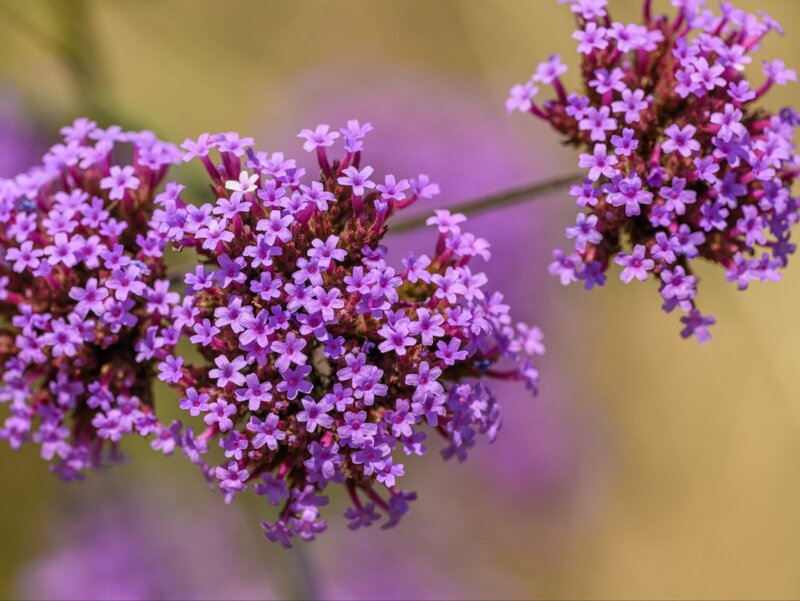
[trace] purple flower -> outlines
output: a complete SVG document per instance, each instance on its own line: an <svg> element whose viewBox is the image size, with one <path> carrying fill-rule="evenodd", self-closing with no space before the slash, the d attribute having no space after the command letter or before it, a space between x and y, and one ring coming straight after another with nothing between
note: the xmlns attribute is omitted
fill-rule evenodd
<svg viewBox="0 0 800 601"><path fill-rule="evenodd" d="M418 177L409 179L412 189L417 197L427 199L431 199L440 193L440 188L438 184L434 182L431 182L429 176L425 174L419 174Z"/></svg>
<svg viewBox="0 0 800 601"><path fill-rule="evenodd" d="M585 54L590 54L594 50L602 50L608 47L609 42L606 38L607 30L593 21L588 21L585 29L573 32L572 38L580 42L577 48L578 52Z"/></svg>
<svg viewBox="0 0 800 601"><path fill-rule="evenodd" d="M194 335L190 336L189 340L194 344L198 344L202 346L208 346L212 344L214 340L214 336L220 332L220 328L216 327L208 318L194 323L193 328Z"/></svg>
<svg viewBox="0 0 800 601"><path fill-rule="evenodd" d="M216 138L207 133L203 133L196 141L187 138L180 147L186 151L182 160L187 161L197 157L206 157L211 150L217 146L217 142Z"/></svg>
<svg viewBox="0 0 800 601"><path fill-rule="evenodd" d="M134 265L129 265L124 268L112 271L111 276L106 283L106 287L110 290L114 291L115 298L119 301L124 301L131 295L141 296L145 293L146 286L145 282L141 279L141 269Z"/></svg>
<svg viewBox="0 0 800 601"><path fill-rule="evenodd" d="M330 131L330 126L326 124L322 124L317 126L315 130L305 129L300 132L297 136L306 140L303 145L303 149L307 152L312 152L318 148L323 147L329 147L333 145L336 139L340 137L339 133L334 131Z"/></svg>
<svg viewBox="0 0 800 601"><path fill-rule="evenodd" d="M259 221L256 226L256 230L266 232L265 237L266 243L270 245L275 244L277 239L282 242L286 242L290 240L292 236L289 226L293 223L294 219L291 215L282 215L280 211L274 210L271 211L268 219Z"/></svg>
<svg viewBox="0 0 800 601"><path fill-rule="evenodd" d="M344 415L344 425L338 427L337 432L339 440L353 448L359 448L363 447L366 441L371 440L378 434L378 425L376 424L367 422L367 414L364 410L357 413L347 411Z"/></svg>
<svg viewBox="0 0 800 601"><path fill-rule="evenodd" d="M235 391L237 400L241 402L247 402L249 411L256 411L260 409L262 404L270 402L272 398L270 391L273 385L269 382L264 382L260 381L256 373L251 373L246 376L246 387L240 388Z"/></svg>
<svg viewBox="0 0 800 601"><path fill-rule="evenodd" d="M412 186L404 179L397 182L395 176L390 174L386 176L384 184L376 186L377 191L381 192L381 198L388 201L391 200L399 202L405 199L405 195L404 191L409 189Z"/></svg>
<svg viewBox="0 0 800 601"><path fill-rule="evenodd" d="M587 110L584 118L579 121L579 128L582 130L589 130L590 134L590 139L594 141L606 141L606 131L617 130L617 120L610 116L610 107L604 106L600 108L591 107Z"/></svg>
<svg viewBox="0 0 800 601"><path fill-rule="evenodd" d="M246 265L245 261L242 257L238 257L231 259L227 254L223 253L218 256L218 262L220 269L216 270L213 275L219 281L221 288L226 288L232 283L242 284L246 279L246 275L242 271Z"/></svg>
<svg viewBox="0 0 800 601"><path fill-rule="evenodd" d="M722 76L725 70L724 66L717 64L710 64L705 57L701 57L694 60L691 64L693 71L690 76L691 81L696 85L694 90L697 95L703 95L703 88L707 91L711 91L716 87L725 86L726 81Z"/></svg>
<svg viewBox="0 0 800 601"><path fill-rule="evenodd" d="M347 186L352 188L353 194L360 196L364 194L365 190L375 188L376 184L368 179L374 171L372 167L367 166L360 170L355 167L349 167L343 171L344 175L338 178L338 183L343 186Z"/></svg>
<svg viewBox="0 0 800 601"><path fill-rule="evenodd" d="M613 155L606 155L606 144L595 144L593 154L591 155L585 154L581 154L579 163L579 167L584 168L589 168L588 178L592 181L596 181L602 176L612 178L618 171L613 167L618 163L618 159Z"/></svg>
<svg viewBox="0 0 800 601"><path fill-rule="evenodd" d="M288 369L280 371L280 375L283 380L277 384L277 390L285 393L289 400L294 400L299 393L307 394L311 392L313 388L313 384L304 378L311 373L312 367L305 365L301 365L293 369Z"/></svg>
<svg viewBox="0 0 800 601"><path fill-rule="evenodd" d="M734 138L740 138L747 134L747 129L741 122L743 115L742 111L736 108L731 103L726 103L722 112L717 112L712 114L710 120L713 124L719 125L719 130L716 135L722 140L727 142Z"/></svg>
<svg viewBox="0 0 800 601"><path fill-rule="evenodd" d="M683 215L686 211L686 205L696 202L697 191L686 189L686 178L675 177L672 181L670 186L664 186L659 189L659 196L666 200L665 207L668 211L673 211L678 215Z"/></svg>
<svg viewBox="0 0 800 601"><path fill-rule="evenodd" d="M257 563L241 550L236 517L215 511L214 505L195 500L189 512L180 500L181 489L145 475L145 486L138 486L123 479L100 490L84 489L77 495L74 503L58 505L42 552L26 564L18 579L15 597L37 599L144 599L194 597L276 598L280 596L279 589L269 577L252 578L251 570L257 569ZM234 564L229 569L231 581L221 582L215 573L215 560L209 552L210 547L218 548ZM159 490L159 512L153 512L150 492L154 487ZM175 556L175 541L181 541L181 553ZM168 574L157 567L169 564Z"/></svg>
<svg viewBox="0 0 800 601"><path fill-rule="evenodd" d="M277 415L270 413L263 421L255 416L251 416L247 429L255 434L251 442L254 449L259 449L266 445L269 449L275 451L278 447L279 441L285 440L286 436L285 432L279 429L278 425L279 419Z"/></svg>
<svg viewBox="0 0 800 601"><path fill-rule="evenodd" d="M770 62L764 61L764 66L763 71L770 81L777 83L779 85L785 85L790 82L797 82L797 76L795 70L786 68L784 62L778 59L776 59Z"/></svg>
<svg viewBox="0 0 800 601"><path fill-rule="evenodd" d="M139 345L141 354L157 356L169 380L177 377L166 357L178 357L172 344L162 349L156 336L188 337L200 352L199 365L181 365L181 378L173 384L181 394L181 408L203 417L208 429L195 439L180 437L184 454L218 479L228 501L253 474L256 493L283 505L277 522L265 524L265 536L287 546L297 537L311 541L325 526L320 511L327 485L345 484L356 509L374 506L362 519L371 523L377 510L391 527L404 514L413 495L395 488L406 470L392 453L425 454L425 428L433 428L462 459L481 433L492 439L499 427L499 409L484 393L450 392L493 371L488 368L504 359L510 367L497 372L504 378L534 381L538 376L531 359L542 350L540 330L513 324L501 296L486 291L487 278L476 262L489 259L488 242L462 230L465 217L441 209L428 221L440 232L432 255L415 253L392 262L381 239L399 209L439 192L424 174L409 180L386 174L372 181L373 170L362 163L363 136L371 128L352 121L342 132L344 156L329 158L338 141L329 128L303 132L307 150L316 150L319 171L312 181L286 157L248 150L244 176L237 152L217 146L212 153L190 157L201 162L210 176L214 202L194 208L174 188L168 201L175 204L160 211L162 241L196 254L198 266L187 265L189 285L171 313L177 333L155 332ZM195 447L215 439L226 458L221 463ZM251 203L246 212L237 209L240 202ZM554 62L550 67L556 78L561 69Z"/></svg>
<svg viewBox="0 0 800 601"><path fill-rule="evenodd" d="M127 165L123 167L115 166L110 167L109 175L101 180L100 184L101 190L109 190L109 199L114 200L119 200L123 198L126 190L134 190L138 188L140 181L134 174L134 167Z"/></svg>
<svg viewBox="0 0 800 601"><path fill-rule="evenodd" d="M214 312L215 324L221 328L228 326L236 333L241 333L244 329L240 322L241 319L244 314L242 306L242 298L235 296L229 298L226 306L217 307Z"/></svg>
<svg viewBox="0 0 800 601"><path fill-rule="evenodd" d="M566 232L567 238L575 238L575 249L579 252L584 252L587 243L598 244L602 239L602 234L596 228L599 219L596 215L591 215L587 218L583 213L577 215L575 226L567 228Z"/></svg>
<svg viewBox="0 0 800 601"><path fill-rule="evenodd" d="M93 277L87 280L85 287L73 286L69 292L69 297L77 302L74 309L75 313L84 318L91 312L100 317L105 311L105 305L103 301L108 297L109 293L107 289L103 287L98 287L98 279Z"/></svg>
<svg viewBox="0 0 800 601"><path fill-rule="evenodd" d="M459 350L462 342L456 338L452 338L449 343L437 342L437 349L435 356L441 359L445 365L454 365L458 361L464 360L467 356L467 352L463 350Z"/></svg>
<svg viewBox="0 0 800 601"><path fill-rule="evenodd" d="M416 415L412 412L410 402L405 399L398 399L396 403L394 411L389 411L385 414L384 419L391 427L392 434L396 437L409 437L413 435L412 426L416 424Z"/></svg>
<svg viewBox="0 0 800 601"><path fill-rule="evenodd" d="M505 107L507 113L511 113L515 110L525 113L530 111L533 105L532 100L538 93L538 88L534 82L530 81L523 84L515 84L510 90L508 99L506 100Z"/></svg>
<svg viewBox="0 0 800 601"><path fill-rule="evenodd" d="M170 426L166 428L160 425L156 426L156 433L155 437L151 442L151 449L159 451L166 456L171 456L181 444L182 424L175 419ZM141 432L142 427L140 424L139 428Z"/></svg>
<svg viewBox="0 0 800 601"><path fill-rule="evenodd" d="M69 238L67 234L61 232L54 234L53 243L45 247L42 252L47 258L49 265L54 266L62 264L66 267L74 267L78 262L77 249L77 240Z"/></svg>
<svg viewBox="0 0 800 601"><path fill-rule="evenodd" d="M19 248L13 247L9 248L6 252L5 260L9 262L13 262L12 268L14 272L21 273L27 269L34 270L41 264L40 258L44 255L44 250L34 248L32 241L25 240Z"/></svg>
<svg viewBox="0 0 800 601"><path fill-rule="evenodd" d="M208 405L209 395L206 393L199 393L193 386L186 389L186 397L182 398L179 405L181 409L189 411L191 416L197 416L208 411L209 406Z"/></svg>
<svg viewBox="0 0 800 601"><path fill-rule="evenodd" d="M573 2L570 8L572 12L581 16L588 21L597 18L601 18L606 16L605 6L607 5L607 0L578 0Z"/></svg>
<svg viewBox="0 0 800 601"><path fill-rule="evenodd" d="M324 479L328 480L334 477L338 467L342 464L343 458L338 454L339 446L335 444L329 447L324 447L315 441L308 447L312 459L305 460L305 467L313 473L317 473Z"/></svg>
<svg viewBox="0 0 800 601"><path fill-rule="evenodd" d="M626 89L623 81L624 75L622 70L618 68L614 68L610 72L605 69L598 69L595 73L595 78L589 82L589 86L595 89L598 94L604 94L614 90L623 93Z"/></svg>
<svg viewBox="0 0 800 601"><path fill-rule="evenodd" d="M244 385L246 381L246 377L239 372L247 365L246 359L242 355L235 357L232 362L226 356L220 356L215 359L216 368L212 369L208 372L209 377L216 380L217 386L224 388L231 383L240 386Z"/></svg>
<svg viewBox="0 0 800 601"><path fill-rule="evenodd" d="M770 18L748 14L721 3L722 17L693 1L672 2L679 10L677 16L655 15L646 1L643 24L614 22L606 10L606 0L575 0L570 5L580 24L572 37L578 41L582 94L565 90L555 73L551 79L556 97L525 107L529 113L550 123L570 144L580 149L579 166L588 170L583 186L574 186L569 192L592 218L596 242L580 236L581 225L567 229L567 235L577 241L574 254L557 253L548 270L565 284L582 279L586 288L601 284L612 260L625 266L625 278L642 277L648 272L663 285L662 274L675 275L677 260L688 273L690 260L701 259L723 265L730 280L743 290L754 274L749 266L760 246L770 249L764 267L771 280L795 247L789 240L791 227L799 221L800 203L792 193L798 159L793 129L799 124L791 108L773 114L755 104L775 84L784 85L797 77L781 60L764 61L765 82L754 90L744 71L765 35L781 28ZM662 305L667 313L677 307L689 315L689 330L697 317L694 286L690 296L677 302L672 295ZM638 246L650 251L651 268L629 267ZM549 62L537 66L535 80L547 79ZM708 322L698 321L698 339L706 339ZM610 158L605 142L608 135L614 155Z"/></svg>
<svg viewBox="0 0 800 601"><path fill-rule="evenodd" d="M235 415L237 410L235 405L229 403L221 398L208 405L208 411L204 417L204 421L208 426L212 426L216 424L220 431L225 432L229 430L233 427L233 421L230 416Z"/></svg>
<svg viewBox="0 0 800 601"><path fill-rule="evenodd" d="M306 341L298 337L293 332L289 332L284 340L277 340L273 341L270 348L275 353L279 355L276 361L276 367L284 370L288 369L291 364L304 365L307 361L307 356L302 352L306 345Z"/></svg>
<svg viewBox="0 0 800 601"><path fill-rule="evenodd" d="M115 443L120 441L123 435L130 432L124 427L119 410L115 409L105 414L101 412L96 413L92 421L92 425L95 429L98 437Z"/></svg>
<svg viewBox="0 0 800 601"><path fill-rule="evenodd" d="M561 60L559 56L554 54L550 56L548 60L539 64L533 77L533 81L538 81L547 84L551 84L561 75L567 71L567 67L561 63Z"/></svg>
<svg viewBox="0 0 800 601"><path fill-rule="evenodd" d="M159 372L159 379L165 382L176 384L180 381L183 375L182 370L183 358L179 357L167 356L165 360L158 365Z"/></svg>
<svg viewBox="0 0 800 601"><path fill-rule="evenodd" d="M282 498L288 498L289 494L286 488L286 482L282 479L273 477L270 473L266 473L262 475L263 483L257 483L254 487L255 494L262 496L267 496L268 500L271 505L279 505Z"/></svg>
<svg viewBox="0 0 800 601"><path fill-rule="evenodd" d="M697 130L693 125L688 124L681 128L674 124L666 128L664 132L669 139L662 143L661 147L665 153L677 151L684 157L688 157L700 149L700 143L692 138Z"/></svg>
<svg viewBox="0 0 800 601"><path fill-rule="evenodd" d="M645 93L642 89L630 90L626 88L621 91L621 100L612 102L612 110L616 113L624 113L624 118L626 123L633 123L640 121L640 113L648 107L648 102L644 100Z"/></svg>
<svg viewBox="0 0 800 601"><path fill-rule="evenodd" d="M73 357L77 354L78 348L83 344L83 340L78 331L73 325L65 323L63 319L58 319L51 322L52 331L48 333L44 336L44 343L51 347L53 356L57 358L65 355L69 357Z"/></svg>
<svg viewBox="0 0 800 601"><path fill-rule="evenodd" d="M748 247L752 247L757 244L762 245L766 245L766 239L762 230L765 225L763 217L755 206L744 206L742 209L742 217L738 220L736 225L739 231L745 235L745 240Z"/></svg>
<svg viewBox="0 0 800 601"><path fill-rule="evenodd" d="M301 400L303 410L297 414L297 421L301 423L306 423L306 432L314 432L318 426L323 429L329 429L333 424L335 420L327 413L333 409L333 405L323 399L318 402L316 402L308 396Z"/></svg>
<svg viewBox="0 0 800 601"><path fill-rule="evenodd" d="M325 191L323 185L319 182L312 182L310 187L302 186L301 187L304 199L309 202L314 204L319 210L328 210L328 203L336 202L336 197L331 192Z"/></svg>
<svg viewBox="0 0 800 601"><path fill-rule="evenodd" d="M581 264L580 257L576 254L566 255L559 249L554 249L553 254L555 261L549 264L548 269L549 273L559 277L562 285L566 285L578 279L577 275Z"/></svg>
<svg viewBox="0 0 800 601"><path fill-rule="evenodd" d="M339 130L342 134L344 138L344 145L347 152L353 153L363 150L363 140L367 133L373 130L372 124L368 121L362 125L358 120L350 119L347 123L347 127Z"/></svg>
<svg viewBox="0 0 800 601"><path fill-rule="evenodd" d="M714 318L710 316L702 316L695 308L687 315L680 318L685 327L681 332L681 336L685 338L694 335L701 344L710 340L711 336L707 329L709 325L714 325L716 322Z"/></svg>
<svg viewBox="0 0 800 601"><path fill-rule="evenodd" d="M379 350L384 353L392 351L399 356L405 355L407 347L413 346L416 342L415 338L409 336L409 323L407 319L393 324L385 324L376 332L385 339L378 345Z"/></svg>
<svg viewBox="0 0 800 601"><path fill-rule="evenodd" d="M662 297L666 300L676 299L678 301L683 301L691 298L694 294L694 290L696 279L694 276L688 276L682 266L676 266L673 270L665 269L661 274L661 279L665 283L661 291Z"/></svg>
<svg viewBox="0 0 800 601"><path fill-rule="evenodd" d="M247 487L245 483L249 476L247 470L243 469L239 469L237 462L231 461L227 467L218 466L215 471L215 475L219 482L219 489L227 493L232 493L244 491Z"/></svg>
<svg viewBox="0 0 800 601"><path fill-rule="evenodd" d="M652 193L642 188L642 182L640 178L634 174L619 181L615 189L608 194L608 201L614 206L625 206L625 215L629 217L642 214L640 205L649 205L652 201L653 197Z"/></svg>
<svg viewBox="0 0 800 601"><path fill-rule="evenodd" d="M345 518L349 520L348 528L352 530L357 530L363 527L368 527L380 519L380 515L376 512L374 503L368 503L359 508L355 507L350 507L345 514Z"/></svg>
<svg viewBox="0 0 800 601"><path fill-rule="evenodd" d="M425 308L419 308L417 311L417 320L409 323L409 333L414 336L420 336L423 344L429 346L433 344L433 338L442 337L446 331L441 327L444 322L444 317L437 313L431 313L431 311Z"/></svg>
<svg viewBox="0 0 800 601"><path fill-rule="evenodd" d="M222 244L233 241L233 233L226 230L227 220L222 219L220 220L211 220L203 227L198 229L196 234L198 238L203 240L202 247L204 250L214 251Z"/></svg>
<svg viewBox="0 0 800 601"><path fill-rule="evenodd" d="M78 479L85 470L107 464L121 456L118 443L128 434L154 438L149 444L168 455L176 448L177 425L163 426L154 414L150 389L158 367L159 377L176 384L180 379L182 359L169 355L178 338L170 323L173 306L178 299L158 277L167 270L162 257L167 240L158 233L162 221L156 217L156 193L171 163L177 162L177 149L147 133L123 132L116 126L100 131L94 122L83 119L64 129L65 141L52 147L44 156L41 165L5 181L0 217L6 235L0 243L0 291L10 343L0 361L5 380L0 386L0 402L14 402L11 416L3 418L0 435L15 447L29 441L41 446L41 455L63 479ZM110 155L115 148L117 155L131 157L130 164L110 166ZM133 146L133 150L120 148L122 142Z"/></svg>
<svg viewBox="0 0 800 601"><path fill-rule="evenodd" d="M645 281L648 276L647 272L653 269L655 262L651 259L645 259L646 248L642 245L636 245L631 254L619 253L615 259L616 263L624 267L620 275L620 279L625 283L630 283L631 280L635 278L641 281Z"/></svg>

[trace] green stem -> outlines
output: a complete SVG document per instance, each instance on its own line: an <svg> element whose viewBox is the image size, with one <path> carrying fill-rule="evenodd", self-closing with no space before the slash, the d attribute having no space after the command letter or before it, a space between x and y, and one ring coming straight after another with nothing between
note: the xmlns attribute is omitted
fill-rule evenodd
<svg viewBox="0 0 800 601"><path fill-rule="evenodd" d="M117 105L109 96L110 85L109 70L100 49L92 11L86 0L53 0L50 6L55 18L60 25L60 38L63 42L62 50L57 54L70 74L76 89L78 104L85 115L102 123L114 123L131 130L149 129L140 120L120 111Z"/></svg>
<svg viewBox="0 0 800 601"><path fill-rule="evenodd" d="M51 0L49 4L53 20L60 26L54 31L42 26L39 21L16 10L16 6L6 3L0 6L0 23L6 23L24 32L61 61L73 83L80 112L103 125L113 123L130 130L150 129L163 138L160 133L163 129L120 110L109 94L110 84L109 71L98 41L91 7L87 0ZM192 172L184 176L184 183L194 195L198 196L207 192L209 186ZM41 116L40 121L47 121L46 116Z"/></svg>
<svg viewBox="0 0 800 601"><path fill-rule="evenodd" d="M568 175L504 191L475 199L469 200L445 207L450 211L470 215L480 214L487 211L542 198L571 184L580 183L584 175L573 173ZM388 234L400 233L425 227L429 214L419 216L389 224Z"/></svg>
<svg viewBox="0 0 800 601"><path fill-rule="evenodd" d="M0 22L26 34L60 61L69 75L75 90L77 103L88 116L103 121L119 121L121 125L130 127L129 119L119 119L120 115L110 109L104 93L108 88L108 71L105 65L94 34L91 10L86 0L69 0L68 2L52 1L47 4L57 28L50 28L44 25L41 18L32 17L24 11L17 10L17 6L5 2L0 9ZM47 121L49 116L44 116L40 121Z"/></svg>
<svg viewBox="0 0 800 601"><path fill-rule="evenodd" d="M320 598L317 579L307 547L308 543L300 540L290 551L292 559L292 567L294 574L295 591L297 598L307 601L315 601Z"/></svg>

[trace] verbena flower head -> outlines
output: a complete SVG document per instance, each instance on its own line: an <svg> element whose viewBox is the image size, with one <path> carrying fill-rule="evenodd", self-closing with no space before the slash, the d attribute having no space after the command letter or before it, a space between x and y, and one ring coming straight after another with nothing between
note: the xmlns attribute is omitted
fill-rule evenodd
<svg viewBox="0 0 800 601"><path fill-rule="evenodd" d="M41 454L63 478L76 478L84 468L99 465L116 454L118 441L128 434L159 435L164 430L153 416L149 377L157 349L175 344L177 330L166 324L178 295L169 292L162 255L167 239L150 224L155 192L170 165L179 160L178 148L157 139L151 132L124 132L116 126L100 130L94 122L82 118L62 130L64 141L48 150L42 165L12 179L0 180L0 366L2 370L0 401L10 412L0 426L0 437L16 448L29 440L41 446Z"/></svg>
<svg viewBox="0 0 800 601"><path fill-rule="evenodd" d="M556 55L541 64L528 84L514 86L505 108L531 113L549 122L572 145L582 150L579 165L587 170L584 182L571 188L579 206L585 209L566 233L574 242L573 252L555 251L550 271L566 284L580 279L587 289L603 285L610 263L620 264L622 281L654 279L659 283L664 311L684 311L682 336L708 340L712 317L702 315L696 306L697 279L692 270L692 260L703 259L723 265L727 279L743 291L751 281L777 280L796 246L790 242L790 228L798 221L798 202L790 190L800 167L793 136L800 117L791 108L772 115L756 103L773 86L796 81L796 73L778 60L763 63L763 76L752 86L743 71L769 31L783 33L779 25L763 12L758 17L720 2L720 15L703 7L702 0L672 0L678 11L673 17L651 15L651 1L645 0L643 24L614 22L608 14L605 0L574 0L569 3L579 25L574 34L582 60L583 91L567 94L558 76L566 70ZM535 98L541 86L552 85L556 97L537 105Z"/></svg>
<svg viewBox="0 0 800 601"><path fill-rule="evenodd" d="M346 515L353 530L385 518L384 527L396 524L416 495L397 486L405 472L405 456L425 454L427 429L447 441L442 455L463 460L480 433L493 440L500 425L500 407L482 379L487 375L525 381L534 390L538 376L531 357L543 351L539 329L513 324L500 294L485 292L486 278L475 262L489 257L488 243L462 230L464 216L439 210L428 222L440 232L433 253L408 256L393 264L382 241L388 218L417 199L432 197L439 189L423 175L409 181L389 175L378 178L371 167L362 163L363 137L372 127L352 120L338 132L326 125L300 132L304 149L317 155L320 171L312 178L281 153L255 152L252 140L231 134L202 136L184 144L186 162L200 160L210 175L215 202L197 206L186 204L182 194L163 199L162 232L179 248L195 250L200 262L184 276L188 289L173 325L195 345L204 362L189 366L176 355L165 358L161 378L179 389L182 409L205 422L206 430L195 440L221 447L222 461L211 462L195 444L187 450L229 500L248 488L280 508L276 519L263 524L267 537L288 547L295 536L309 541L326 526L319 511L329 500L320 494L329 483L344 484L352 504ZM343 142L344 157L331 161L328 150Z"/></svg>

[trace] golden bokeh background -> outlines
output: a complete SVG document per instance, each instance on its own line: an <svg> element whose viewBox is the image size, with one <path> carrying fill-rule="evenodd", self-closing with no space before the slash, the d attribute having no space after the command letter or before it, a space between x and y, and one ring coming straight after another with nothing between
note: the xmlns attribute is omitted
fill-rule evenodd
<svg viewBox="0 0 800 601"><path fill-rule="evenodd" d="M800 268L795 260L780 283L758 284L739 294L719 269L702 269L701 308L717 317L713 341L704 346L679 338L677 316L662 314L654 285L623 285L610 276L607 288L587 293L576 286L564 288L542 273L574 212L570 196L556 194L531 204L524 214L530 233L513 238L512 255L496 253L492 261L510 265L516 275L497 286L527 286L525 314L545 329L549 350L541 369L546 386L534 406L559 404L571 417L563 436L572 452L569 483L555 492L512 494L477 477L469 463L443 466L434 453L415 463L410 480L422 495L397 532L366 531L350 534L335 511L330 512L331 531L306 549L323 597L336 595L342 557L361 563L378 554L390 564L407 555L423 554L426 560L396 573L372 563L388 580L425 580L419 597L446 596L520 598L797 598L800 594L800 322ZM318 0L177 0L0 1L0 82L19 97L40 129L52 138L59 125L83 114L149 128L176 142L208 130L253 133L262 147L300 154L294 133L323 119L329 104L352 100L353 117L374 121L373 139L391 130L407 155L416 146L422 158L440 142L430 140L430 114L474 105L519 162L530 167L529 181L572 171L577 157L559 146L556 135L534 119L503 114L502 105L510 84L527 79L537 62L556 52L574 67L573 21L568 8L550 0L428 0L323 2ZM132 462L80 484L60 484L31 450L16 453L0 446L0 597L16 597L29 565L53 546L53 535L78 513L92 515L95 503L113 503L132 489L155 525L155 537L170 537L168 503L203 530L210 521L222 521L249 567L245 576L265 595L296 596L297 559L259 539L257 501L228 509L179 458L165 460L133 443ZM788 29L785 37L770 36L756 59L777 57L800 69L800 3L786 0L735 1L747 10L766 9ZM462 141L457 119L441 135L450 137L453 164L481 150L481 138ZM465 169L457 197L443 190L443 201L467 199L469 190L488 192L481 170ZM212 542L196 567L225 577L226 555ZM800 104L797 84L774 90L765 98L769 108ZM477 231L491 240L504 237L502 215L475 217ZM642 4L636 0L611 0L611 13L620 21L637 19ZM500 433L507 448L525 448L526 427ZM410 588L390 593L377 586L360 590L364 597L408 596ZM96 65L90 74L81 72L81 56ZM168 575L175 569L167 558L160 566ZM186 551L174 540L175 558ZM481 457L491 462L491 446Z"/></svg>

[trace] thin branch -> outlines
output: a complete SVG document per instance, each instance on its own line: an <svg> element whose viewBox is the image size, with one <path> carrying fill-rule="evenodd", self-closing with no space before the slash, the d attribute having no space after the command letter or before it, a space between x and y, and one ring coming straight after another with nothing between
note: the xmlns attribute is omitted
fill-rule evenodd
<svg viewBox="0 0 800 601"><path fill-rule="evenodd" d="M483 197L462 202L446 207L449 211L462 213L466 215L472 215L545 197L551 193L560 190L569 185L581 182L584 174L571 174L555 178L546 181L504 191ZM389 224L388 234L404 232L424 227L429 216L425 214L420 216Z"/></svg>

